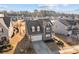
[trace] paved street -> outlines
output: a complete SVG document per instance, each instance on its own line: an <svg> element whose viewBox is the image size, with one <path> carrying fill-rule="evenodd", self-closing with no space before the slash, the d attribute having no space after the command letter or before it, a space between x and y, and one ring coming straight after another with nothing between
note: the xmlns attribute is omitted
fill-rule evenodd
<svg viewBox="0 0 79 59"><path fill-rule="evenodd" d="M48 47L43 41L34 41L36 42L32 42L33 47L35 50L37 54L51 54L52 52Z"/></svg>
<svg viewBox="0 0 79 59"><path fill-rule="evenodd" d="M59 54L59 48L56 43L51 41L52 42L45 42L45 43L51 51L53 54Z"/></svg>

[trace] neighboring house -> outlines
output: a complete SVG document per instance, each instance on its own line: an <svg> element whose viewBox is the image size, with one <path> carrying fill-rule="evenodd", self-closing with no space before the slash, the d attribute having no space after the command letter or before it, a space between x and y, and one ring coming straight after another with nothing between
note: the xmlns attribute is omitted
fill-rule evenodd
<svg viewBox="0 0 79 59"><path fill-rule="evenodd" d="M54 21L53 24L54 24L52 28L53 28L54 32L60 34L65 35L73 39L77 39L78 41L79 37L79 20L70 20L64 19L60 19L58 20L52 20Z"/></svg>
<svg viewBox="0 0 79 59"><path fill-rule="evenodd" d="M52 31L51 24L49 21L49 18L39 18L36 20L26 20L27 29L28 33L30 36L32 40L33 41L46 40L50 40L52 35Z"/></svg>
<svg viewBox="0 0 79 59"><path fill-rule="evenodd" d="M2 37L6 37L8 40L10 36L11 36L13 32L12 22L11 24L10 19L11 21L10 17L6 17L4 14L0 14L0 28L2 32L0 32L2 34L0 38Z"/></svg>
<svg viewBox="0 0 79 59"><path fill-rule="evenodd" d="M66 35L68 34L68 31L66 29L68 26L68 22L67 24L66 20L53 20L51 21L53 24L52 28L55 33Z"/></svg>
<svg viewBox="0 0 79 59"><path fill-rule="evenodd" d="M6 46L9 44L9 32L10 22L10 18L9 17L5 17L4 14L0 14L0 50L1 48L1 47Z"/></svg>
<svg viewBox="0 0 79 59"><path fill-rule="evenodd" d="M0 40L3 40L4 36L6 38L4 39L9 39L8 29L2 17L0 17Z"/></svg>

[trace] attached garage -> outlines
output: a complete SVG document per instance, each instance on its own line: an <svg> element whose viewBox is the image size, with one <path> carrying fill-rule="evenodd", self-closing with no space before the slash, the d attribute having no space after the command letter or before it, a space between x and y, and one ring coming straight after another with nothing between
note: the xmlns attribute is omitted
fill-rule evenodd
<svg viewBox="0 0 79 59"><path fill-rule="evenodd" d="M39 35L34 35L36 36L32 35L31 37L32 41L38 41L42 40L42 35L41 34Z"/></svg>

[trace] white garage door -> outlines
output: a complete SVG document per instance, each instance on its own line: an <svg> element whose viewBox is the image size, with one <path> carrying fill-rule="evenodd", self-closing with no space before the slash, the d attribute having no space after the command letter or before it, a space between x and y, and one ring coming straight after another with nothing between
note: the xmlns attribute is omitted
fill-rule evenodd
<svg viewBox="0 0 79 59"><path fill-rule="evenodd" d="M36 36L31 36L32 40L33 41L37 41L42 40L42 35L34 35Z"/></svg>

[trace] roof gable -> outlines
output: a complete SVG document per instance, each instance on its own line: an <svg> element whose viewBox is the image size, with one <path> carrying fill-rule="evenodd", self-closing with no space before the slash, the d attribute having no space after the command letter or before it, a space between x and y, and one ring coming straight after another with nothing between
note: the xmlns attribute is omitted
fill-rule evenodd
<svg viewBox="0 0 79 59"><path fill-rule="evenodd" d="M4 17L3 19L7 27L9 28L10 24L10 17Z"/></svg>
<svg viewBox="0 0 79 59"><path fill-rule="evenodd" d="M41 34L43 32L43 28L41 24L43 23L39 24L41 23L37 20L35 20L31 21L33 20L29 20L25 22L27 23L26 24L28 28L28 32L30 35ZM32 26L36 27L35 28L35 32L32 32ZM37 29L37 26L40 26L40 31L38 33Z"/></svg>

